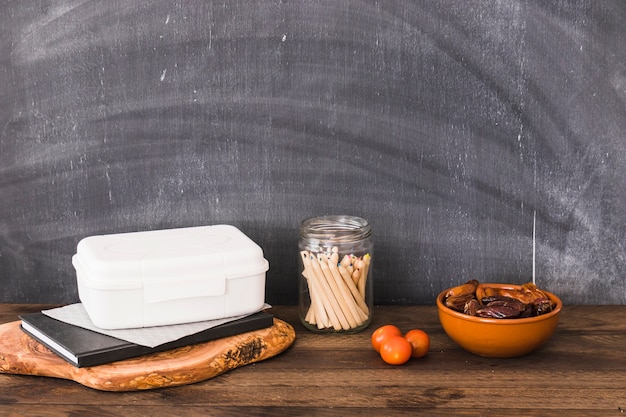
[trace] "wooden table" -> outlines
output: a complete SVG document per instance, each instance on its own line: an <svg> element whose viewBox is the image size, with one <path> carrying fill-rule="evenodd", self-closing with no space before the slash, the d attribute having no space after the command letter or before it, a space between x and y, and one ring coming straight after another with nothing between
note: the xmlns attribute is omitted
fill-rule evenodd
<svg viewBox="0 0 626 417"><path fill-rule="evenodd" d="M419 412L431 416L505 415L510 416L626 416L626 306L565 306L555 335L548 344L532 355L514 359L486 359L467 353L456 346L440 328L435 306L393 306L375 307L371 329L355 335L318 335L305 330L299 323L295 306L273 307L276 316L294 325L298 337L290 349L275 358L236 369L213 379L187 386L121 393L97 391L71 381L41 377L0 374L0 414L12 416L120 416L297 415L413 415ZM372 329L387 323L394 323L404 330L415 327L427 331L431 337L431 349L426 357L400 366L385 365L371 346L369 339ZM0 322L15 321L18 314L50 307L39 305L5 305L0 305Z"/></svg>

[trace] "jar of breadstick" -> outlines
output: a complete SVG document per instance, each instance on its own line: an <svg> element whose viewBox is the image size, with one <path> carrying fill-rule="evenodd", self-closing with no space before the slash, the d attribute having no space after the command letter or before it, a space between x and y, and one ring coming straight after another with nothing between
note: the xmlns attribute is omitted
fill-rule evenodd
<svg viewBox="0 0 626 417"><path fill-rule="evenodd" d="M300 226L299 255L299 316L304 326L311 331L322 332L356 333L363 330L370 324L372 317L373 290L372 279L372 257L373 247L371 227L366 219L345 215L329 215L305 219Z"/></svg>

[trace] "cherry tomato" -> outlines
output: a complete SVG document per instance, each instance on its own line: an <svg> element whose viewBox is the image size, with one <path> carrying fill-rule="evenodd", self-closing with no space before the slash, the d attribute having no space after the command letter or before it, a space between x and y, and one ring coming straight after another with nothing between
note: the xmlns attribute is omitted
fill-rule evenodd
<svg viewBox="0 0 626 417"><path fill-rule="evenodd" d="M385 325L378 328L373 332L371 338L371 342L374 348L378 352L380 352L381 345L383 341L392 336L401 336L402 334L401 330L397 326L388 324L390 325Z"/></svg>
<svg viewBox="0 0 626 417"><path fill-rule="evenodd" d="M400 365L406 363L411 358L412 350L411 344L402 336L392 336L383 341L380 350L381 358L387 363L393 365Z"/></svg>
<svg viewBox="0 0 626 417"><path fill-rule="evenodd" d="M426 355L429 349L430 345L430 341L429 337L427 333L421 330L417 329L412 329L407 332L404 337L409 342L412 347L412 358L420 358Z"/></svg>

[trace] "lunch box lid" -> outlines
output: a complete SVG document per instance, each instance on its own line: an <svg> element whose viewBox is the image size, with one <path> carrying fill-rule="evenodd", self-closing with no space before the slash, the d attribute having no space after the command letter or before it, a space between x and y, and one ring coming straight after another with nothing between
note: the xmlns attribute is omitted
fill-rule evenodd
<svg viewBox="0 0 626 417"><path fill-rule="evenodd" d="M80 278L88 287L98 290L131 290L142 289L145 302L156 302L193 297L225 295L226 289L226 280L264 273L269 267L268 261L264 259L262 249L236 227L229 225L215 225L92 236L82 239L77 246L77 252L71 260Z"/></svg>

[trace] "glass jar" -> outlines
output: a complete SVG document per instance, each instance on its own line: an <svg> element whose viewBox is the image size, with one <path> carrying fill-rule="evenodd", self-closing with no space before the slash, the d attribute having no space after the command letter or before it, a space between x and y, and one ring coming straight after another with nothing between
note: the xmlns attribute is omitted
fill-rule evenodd
<svg viewBox="0 0 626 417"><path fill-rule="evenodd" d="M299 316L302 323L309 330L319 332L355 333L363 330L370 324L372 317L373 289L372 276L372 261L373 247L371 227L366 219L344 215L329 215L306 219L300 224L299 257Z"/></svg>

